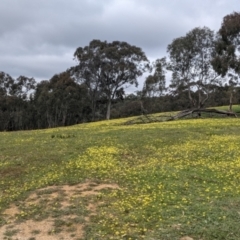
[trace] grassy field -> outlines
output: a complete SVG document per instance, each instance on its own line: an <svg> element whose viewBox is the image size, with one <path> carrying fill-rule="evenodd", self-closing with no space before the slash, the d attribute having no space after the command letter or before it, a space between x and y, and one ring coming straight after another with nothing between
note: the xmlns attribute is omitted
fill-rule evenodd
<svg viewBox="0 0 240 240"><path fill-rule="evenodd" d="M150 240L161 239L197 239L205 240L217 239L240 240L240 120L236 118L213 118L209 119L192 119L158 123L131 125L123 125L128 119L123 119L84 124L69 127L32 131L0 132L0 239L22 239L26 240L51 239L146 239ZM49 228L45 226L47 221Z"/></svg>

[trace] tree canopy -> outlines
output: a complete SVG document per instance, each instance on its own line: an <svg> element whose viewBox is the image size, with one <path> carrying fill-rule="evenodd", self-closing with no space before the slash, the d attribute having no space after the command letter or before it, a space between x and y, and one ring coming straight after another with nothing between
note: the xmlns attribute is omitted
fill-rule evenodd
<svg viewBox="0 0 240 240"><path fill-rule="evenodd" d="M186 34L186 36L175 39L173 41L168 47L168 51L170 60L168 68L172 73L172 78L171 83L173 88L185 87L188 92L188 96L192 107L197 107L199 108L203 106L208 97L210 85L214 83L218 76L215 72L211 64L213 52L214 52L214 35L213 31L206 27L202 28L195 28ZM197 91L198 95L197 99L192 96L194 91Z"/></svg>
<svg viewBox="0 0 240 240"><path fill-rule="evenodd" d="M166 64L166 59L165 57L161 59L157 59L153 64L154 71L153 75L149 75L146 79L143 88L143 95L146 96L151 97L156 96L164 94L163 93L166 89L166 68L167 62Z"/></svg>
<svg viewBox="0 0 240 240"><path fill-rule="evenodd" d="M91 93L93 109L99 90L101 94L107 98L107 104L106 119L110 119L111 101L118 95L124 93L124 87L131 85L137 86L138 84L137 78L143 74L148 67L149 62L144 52L138 47L129 44L125 42L115 41L109 43L105 41L103 42L99 40L92 40L89 45L84 48L80 47L75 51L74 55L78 62L78 66L74 67L75 76L89 87Z"/></svg>
<svg viewBox="0 0 240 240"><path fill-rule="evenodd" d="M213 65L215 70L223 76L227 75L227 73L231 72L236 73L239 77L240 73L240 13L235 12L233 13L228 15L224 17L221 27L218 32L218 40L216 43L216 55L214 59L213 60Z"/></svg>

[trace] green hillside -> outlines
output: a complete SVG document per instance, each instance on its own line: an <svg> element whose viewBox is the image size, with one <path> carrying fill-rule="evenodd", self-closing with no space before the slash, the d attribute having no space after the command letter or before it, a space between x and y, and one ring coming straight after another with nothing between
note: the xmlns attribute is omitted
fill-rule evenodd
<svg viewBox="0 0 240 240"><path fill-rule="evenodd" d="M130 119L122 119L77 125L70 127L34 131L0 132L0 239L47 239L170 239L202 239L240 239L240 129L240 122L238 118L212 118L210 119L195 119L146 124L130 125L123 124Z"/></svg>

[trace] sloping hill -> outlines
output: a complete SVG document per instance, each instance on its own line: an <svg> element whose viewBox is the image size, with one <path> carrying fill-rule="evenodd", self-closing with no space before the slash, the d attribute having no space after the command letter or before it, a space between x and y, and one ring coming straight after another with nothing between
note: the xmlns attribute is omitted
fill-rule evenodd
<svg viewBox="0 0 240 240"><path fill-rule="evenodd" d="M193 239L240 239L239 225L240 193L240 130L240 122L238 118L196 119L136 125L124 125L130 119L124 119L84 124L69 127L34 131L4 132L0 133L0 239L145 239L180 239L186 236Z"/></svg>

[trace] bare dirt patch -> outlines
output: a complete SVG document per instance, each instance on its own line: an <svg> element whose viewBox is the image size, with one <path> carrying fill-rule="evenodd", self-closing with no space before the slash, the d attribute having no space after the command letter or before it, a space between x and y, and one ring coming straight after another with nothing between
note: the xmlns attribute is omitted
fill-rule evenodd
<svg viewBox="0 0 240 240"><path fill-rule="evenodd" d="M91 216L97 215L98 207L100 203L92 200L91 198L99 194L101 190L110 189L120 189L118 185L114 184L99 184L92 182L88 182L80 184L74 185L52 186L40 189L30 194L25 201L20 202L16 205L13 204L2 213L6 224L0 228L0 239L13 240L27 240L31 239L38 240L75 240L84 238L84 228L90 220Z"/></svg>

